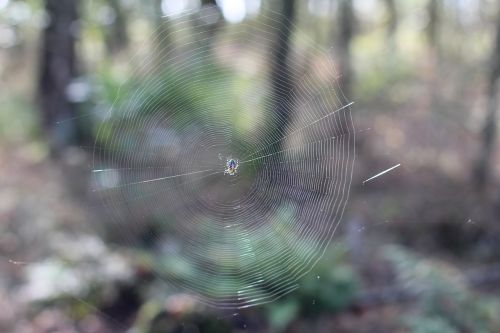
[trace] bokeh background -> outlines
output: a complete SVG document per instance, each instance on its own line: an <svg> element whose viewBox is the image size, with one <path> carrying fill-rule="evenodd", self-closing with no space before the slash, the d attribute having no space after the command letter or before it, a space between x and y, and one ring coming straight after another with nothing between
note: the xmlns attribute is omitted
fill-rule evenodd
<svg viewBox="0 0 500 333"><path fill-rule="evenodd" d="M500 332L500 193L498 186L500 169L497 136L498 80L500 73L500 2L492 0L159 0L0 0L0 332L442 332ZM258 62L268 63L267 90L261 88L262 98L274 97L276 82L282 83L295 69L287 65L285 48L300 53L293 41L298 30L335 59L344 94L355 103L351 109L356 129L356 160L350 198L342 223L325 255L310 272L299 281L299 289L274 302L260 306L231 311L215 309L194 301L189 295L162 282L153 272L154 258L161 258L161 246L150 246L149 234L157 232L157 221L135 217L126 223L127 241L117 235L117 226L111 225L101 201L93 191L92 160L100 116L115 103L126 103L126 93L118 94L136 69L135 57L156 59L155 50L176 49L176 39L160 41L166 45L147 43L155 33L183 34L176 21L189 15L195 23L191 29L202 29L206 34L207 48L216 49L241 22L261 28L270 23L263 18L276 16L277 31L285 31L278 43L260 55ZM172 96L203 109L198 100L218 88L204 83L172 92ZM249 72L244 61L228 72L236 78ZM402 166L363 185L364 180L398 163ZM198 20L209 10L214 20ZM179 52L190 52L186 43Z"/></svg>

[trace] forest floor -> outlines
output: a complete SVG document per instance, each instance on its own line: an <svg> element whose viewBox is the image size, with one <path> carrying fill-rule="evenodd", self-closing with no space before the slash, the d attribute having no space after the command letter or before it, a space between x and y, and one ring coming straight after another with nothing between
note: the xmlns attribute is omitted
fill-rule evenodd
<svg viewBox="0 0 500 333"><path fill-rule="evenodd" d="M445 261L459 271L478 271L483 267L493 267L498 260L499 244L495 226L489 223L497 213L494 196L487 204L474 191L467 182L460 182L445 173L439 174L434 166L420 167L416 171L404 166L384 177L362 186L363 175L368 173L366 165L370 165L370 170L379 171L401 160L372 160L364 151L377 149L364 147L363 136L358 143L359 149L355 178L346 220L339 237L344 237L350 248L352 263L362 277L364 288L360 293L360 303L350 310L331 316L321 316L314 319L298 318L289 325L289 332L302 332L304 327L317 327L317 332L330 332L334 327L336 332L395 332L402 327L400 317L412 303L393 301L399 297L397 288L388 292L385 288L391 285L394 275L379 254L387 244L401 244L433 260ZM7 329L16 328L15 332L47 332L56 327L72 333L71 316L61 308L49 308L36 312L37 299L57 292L57 286L46 281L54 276L37 268L51 258L69 254L81 242L93 242L106 248L105 242L95 237L95 232L98 211L89 211L88 180L83 176L87 155L79 149L69 149L58 162L50 159L44 144L33 143L0 147L0 217L5 223L0 226L0 251L3 255L0 264L0 289L2 293L0 328ZM498 270L485 269L484 276L476 276L483 291L490 292L499 282ZM376 306L371 306L362 295L375 290ZM96 316L89 319L89 327L106 327ZM112 248L102 251L115 260L119 255ZM130 268L116 270L125 276L130 273Z"/></svg>

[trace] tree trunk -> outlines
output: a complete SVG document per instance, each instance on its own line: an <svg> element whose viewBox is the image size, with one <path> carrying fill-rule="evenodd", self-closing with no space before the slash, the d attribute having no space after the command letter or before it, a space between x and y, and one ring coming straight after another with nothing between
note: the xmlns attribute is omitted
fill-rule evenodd
<svg viewBox="0 0 500 333"><path fill-rule="evenodd" d="M397 30L398 22L398 15L395 0L385 0L385 2L388 14L387 30L387 34L390 39L392 40Z"/></svg>
<svg viewBox="0 0 500 333"><path fill-rule="evenodd" d="M163 15L162 6L162 0L154 0L154 4L153 11L155 28L155 35L157 50L156 58L157 62L157 65L161 67L165 61L164 57L167 52L172 49L172 39L168 32L170 32L169 25L169 19Z"/></svg>
<svg viewBox="0 0 500 333"><path fill-rule="evenodd" d="M223 21L222 16L221 8L217 5L216 0L202 0L202 6L195 23L199 25L199 29L203 32L199 42L201 47L201 52L207 52L208 57L211 53L211 52L215 38L220 27Z"/></svg>
<svg viewBox="0 0 500 333"><path fill-rule="evenodd" d="M271 79L271 105L275 120L274 125L276 129L273 134L273 139L277 140L279 136L283 136L291 120L291 115L294 111L290 108L293 103L291 94L293 87L292 71L289 63L291 30L295 17L295 0L281 0L281 15L277 18L277 23L275 27L276 37L273 48L272 63L270 81ZM279 147L274 148L279 150Z"/></svg>
<svg viewBox="0 0 500 333"><path fill-rule="evenodd" d="M491 162L492 155L496 138L497 129L496 120L497 116L498 100L497 96L499 87L500 67L500 12L498 18L495 44L492 55L491 62L490 73L488 81L488 93L487 91L488 105L487 113L482 133L482 150L476 168L476 183L479 189L483 189L488 181L490 176Z"/></svg>
<svg viewBox="0 0 500 333"><path fill-rule="evenodd" d="M340 0L338 12L338 21L340 25L340 29L338 39L339 60L340 70L342 76L340 80L341 86L345 96L350 100L352 97L352 75L353 77L350 50L351 43L354 33L354 24L355 18L352 0Z"/></svg>
<svg viewBox="0 0 500 333"><path fill-rule="evenodd" d="M75 115L75 104L70 101L68 87L77 74L77 61L75 49L75 37L78 27L77 23L78 17L78 0L45 0L45 7L50 19L42 34L42 41L37 95L45 129L47 133L53 152L75 139L76 127L72 119Z"/></svg>
<svg viewBox="0 0 500 333"><path fill-rule="evenodd" d="M386 12L386 27L387 49L387 56L384 63L387 72L390 72L394 70L394 65L399 61L398 58L397 32L398 26L398 12L395 0L383 0L385 6Z"/></svg>
<svg viewBox="0 0 500 333"><path fill-rule="evenodd" d="M431 48L437 50L439 45L439 31L440 19L439 0L429 0L428 6L428 10L429 22L427 28L427 35L429 44Z"/></svg>
<svg viewBox="0 0 500 333"><path fill-rule="evenodd" d="M114 20L109 28L106 32L107 45L108 53L113 55L123 50L128 46L127 21L127 17L123 10L121 3L121 0L108 0L109 6L113 10L114 14Z"/></svg>

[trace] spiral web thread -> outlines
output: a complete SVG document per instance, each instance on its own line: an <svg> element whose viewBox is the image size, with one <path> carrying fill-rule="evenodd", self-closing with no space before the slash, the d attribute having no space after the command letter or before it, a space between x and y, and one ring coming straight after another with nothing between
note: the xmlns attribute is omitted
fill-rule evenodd
<svg viewBox="0 0 500 333"><path fill-rule="evenodd" d="M321 50L295 28L290 62L295 85L287 104L293 118L284 129L280 125L286 121L271 112L268 61L276 32L275 24L280 14L272 12L261 16L259 25L249 21L227 27L220 38L207 47L204 41L209 40L200 22L208 18L192 13L170 22L169 35L157 33L151 41L152 51L146 56L138 56L132 60L135 70L125 102L115 104L100 126L94 151L94 175L96 189L111 215L117 236L131 244L137 244L136 233L142 232L142 221L154 221L158 227L146 232L149 246L155 246L160 255L151 259L155 275L172 286L181 288L203 302L215 307L231 309L248 307L270 302L298 288L297 281L320 259L340 222L348 197L354 159L354 130L350 110L351 103L344 97L337 82L338 77L329 53ZM228 158L239 159L239 166L236 175L224 174ZM175 47L162 45L175 39ZM279 130L269 130L274 120Z"/></svg>

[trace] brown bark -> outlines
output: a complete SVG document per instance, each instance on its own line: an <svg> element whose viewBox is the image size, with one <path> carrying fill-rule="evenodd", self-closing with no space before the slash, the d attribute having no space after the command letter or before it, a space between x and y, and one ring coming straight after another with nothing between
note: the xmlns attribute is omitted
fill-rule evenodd
<svg viewBox="0 0 500 333"><path fill-rule="evenodd" d="M497 134L497 126L496 122L498 105L498 93L500 73L500 15L499 13L498 18L494 48L492 53L487 95L488 102L487 105L487 113L482 132L482 149L476 168L475 177L478 188L483 189L490 178L491 161Z"/></svg>
<svg viewBox="0 0 500 333"><path fill-rule="evenodd" d="M340 80L340 83L345 96L350 99L353 96L351 95L353 74L351 60L351 51L350 53L351 42L354 35L354 26L355 18L352 0L340 0L338 14L338 20L340 28L338 39L339 60L340 66L340 71L342 76Z"/></svg>
<svg viewBox="0 0 500 333"><path fill-rule="evenodd" d="M393 38L397 30L398 22L398 15L395 0L385 0L385 2L387 9L388 14L387 31L389 38Z"/></svg>
<svg viewBox="0 0 500 333"><path fill-rule="evenodd" d="M171 37L169 34L170 31L169 26L169 22L168 18L163 16L162 7L162 0L154 0L154 19L156 39L158 49L158 53L157 57L159 61L159 65L162 64L164 54L170 50L172 41Z"/></svg>
<svg viewBox="0 0 500 333"><path fill-rule="evenodd" d="M215 37L223 22L221 9L220 9L215 0L202 0L202 7L200 11L198 19L196 23L199 24L199 29L204 32L202 37L200 40L200 44L202 48L202 52L207 52L210 56Z"/></svg>
<svg viewBox="0 0 500 333"><path fill-rule="evenodd" d="M109 6L113 11L115 16L113 21L106 34L108 52L111 54L115 54L127 48L129 39L127 32L127 17L124 11L120 0L108 0Z"/></svg>
<svg viewBox="0 0 500 333"><path fill-rule="evenodd" d="M77 61L75 49L75 43L78 26L78 13L77 8L79 0L45 0L45 7L50 19L42 34L42 39L37 96L44 126L48 135L52 148L60 147L70 142L75 137L75 126L71 120L75 115L75 105L69 100L67 92L68 87L77 74Z"/></svg>
<svg viewBox="0 0 500 333"><path fill-rule="evenodd" d="M289 64L290 48L290 39L292 30L292 26L295 19L295 0L283 0L281 3L280 17L276 18L277 22L275 29L276 33L276 37L273 48L272 63L270 81L271 79L271 104L275 118L275 127L278 132L274 136L283 136L291 120L292 110L290 105L293 105L291 93L294 85L292 77L292 71Z"/></svg>
<svg viewBox="0 0 500 333"><path fill-rule="evenodd" d="M427 35L429 44L432 48L437 50L439 43L438 39L439 39L440 12L439 4L439 0L429 0L428 6L428 10L429 22L427 28Z"/></svg>

